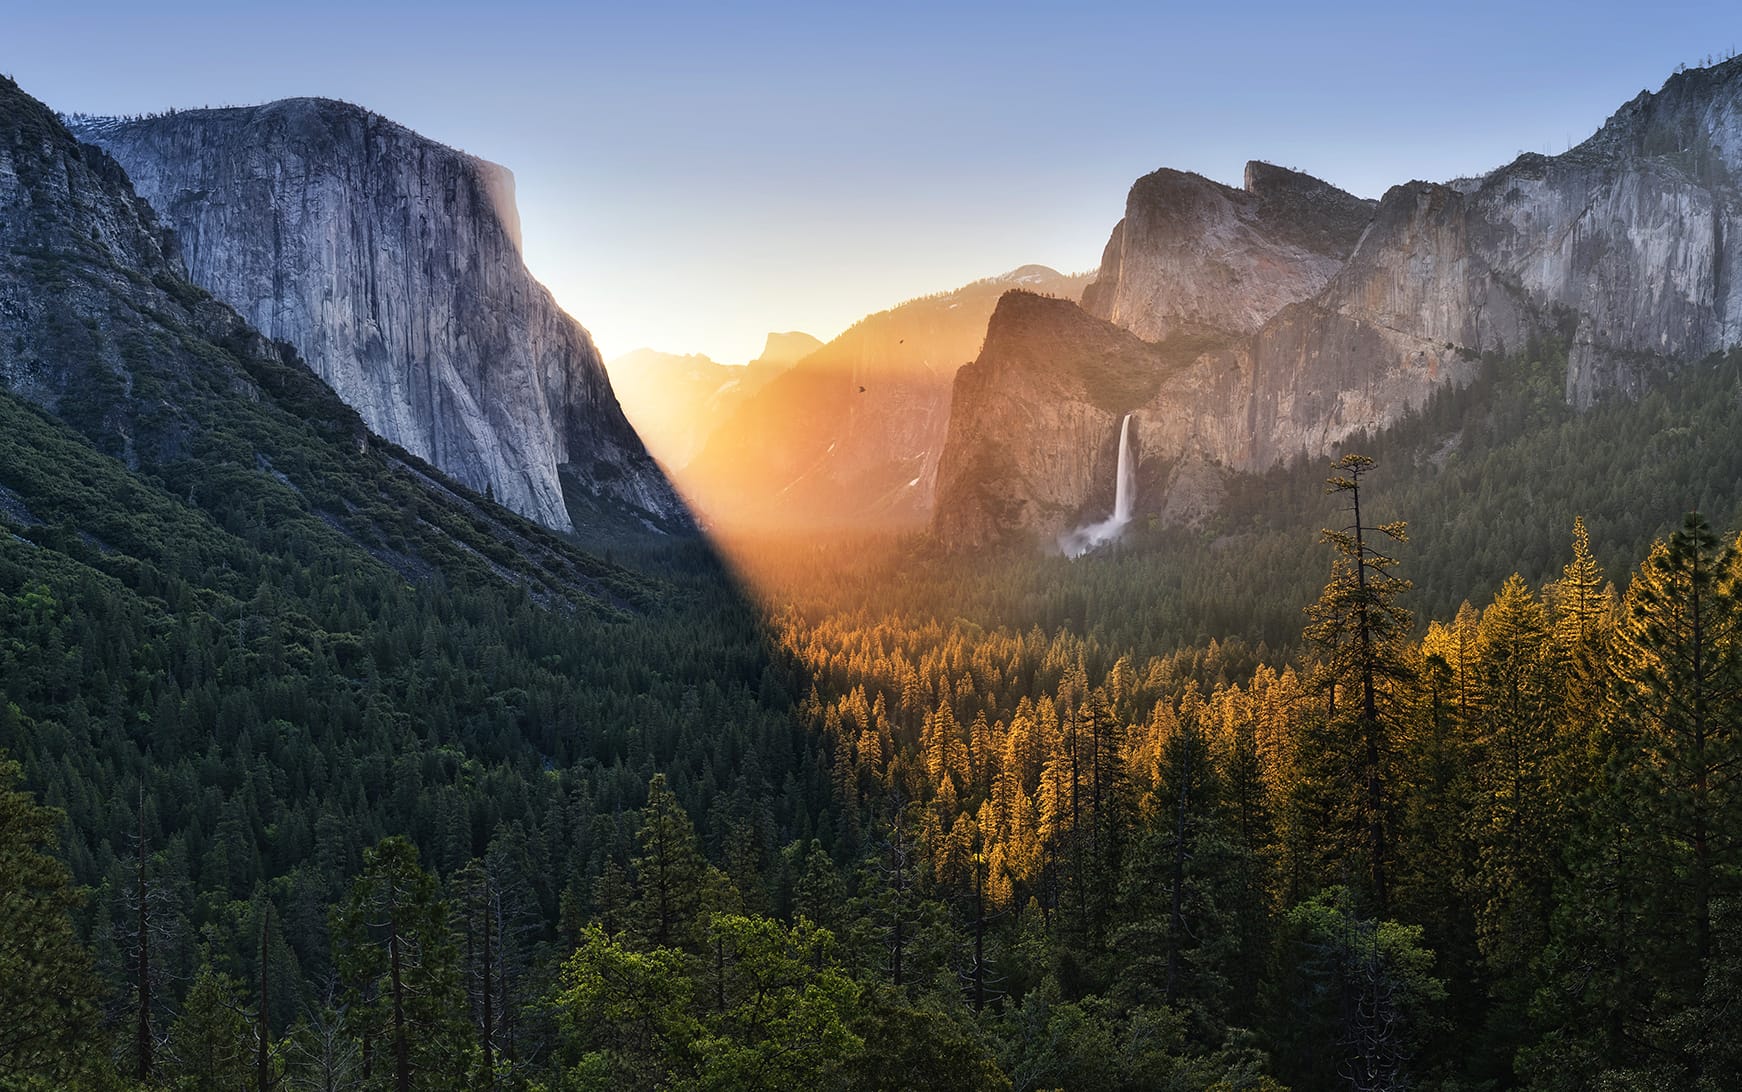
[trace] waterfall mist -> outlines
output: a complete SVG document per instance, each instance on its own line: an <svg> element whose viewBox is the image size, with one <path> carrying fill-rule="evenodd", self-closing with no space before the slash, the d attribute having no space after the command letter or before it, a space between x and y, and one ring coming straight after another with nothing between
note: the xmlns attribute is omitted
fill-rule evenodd
<svg viewBox="0 0 1742 1092"><path fill-rule="evenodd" d="M1136 467L1130 437L1130 426L1133 414L1127 412L1121 424L1115 486L1115 502L1112 514L1104 520L1084 525L1059 536L1058 543L1063 553L1068 557L1075 558L1119 538L1132 516L1136 483Z"/></svg>

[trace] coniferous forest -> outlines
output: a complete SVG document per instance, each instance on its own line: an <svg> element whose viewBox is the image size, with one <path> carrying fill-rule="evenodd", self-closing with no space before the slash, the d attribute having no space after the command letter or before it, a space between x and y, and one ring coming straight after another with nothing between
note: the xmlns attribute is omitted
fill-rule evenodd
<svg viewBox="0 0 1742 1092"><path fill-rule="evenodd" d="M700 546L627 549L612 572L622 607L600 613L541 605L521 587L415 585L246 513L170 542L163 528L198 515L148 489L96 539L69 529L82 493L67 481L33 494L32 520L4 542L5 874L25 879L5 901L3 1078L16 1087L363 1088L1460 1088L1725 1087L1741 1065L1727 1016L1735 999L1742 813L1734 780L1742 697L1742 549L1698 514L1635 543L1625 569L1577 516L1522 528L1551 560L1547 571L1492 575L1451 609L1421 610L1452 597L1400 499L1448 486L1415 471L1401 431L1328 468L1301 466L1271 481L1300 487L1296 552L1317 575L1289 632L1198 637L1204 618L1137 620L1151 590L1082 626L1043 587L1088 604L1157 554L1141 542L1070 568L1011 555L992 578L898 539L877 550L753 543L728 567ZM19 462L120 490L64 427L14 407ZM1481 472L1525 473L1544 432L1499 425ZM1239 580L1242 554L1178 547L1174 564L1195 581ZM1696 397L1700 374L1614 416ZM1611 427L1600 410L1561 427Z"/></svg>

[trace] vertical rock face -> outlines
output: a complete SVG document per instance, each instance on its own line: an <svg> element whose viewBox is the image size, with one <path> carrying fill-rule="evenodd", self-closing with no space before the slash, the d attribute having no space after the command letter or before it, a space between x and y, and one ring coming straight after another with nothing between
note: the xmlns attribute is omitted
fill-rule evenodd
<svg viewBox="0 0 1742 1092"><path fill-rule="evenodd" d="M1408 337L1480 352L1521 350L1530 338L1551 334L1571 339L1566 395L1581 406L1608 389L1632 392L1650 372L1742 343L1742 290L1733 273L1742 254L1736 228L1742 221L1742 63L1741 59L1675 75L1655 94L1643 93L1617 111L1593 137L1560 156L1525 155L1481 178L1440 185L1413 183L1388 191L1370 232L1319 301L1330 312Z"/></svg>
<svg viewBox="0 0 1742 1092"><path fill-rule="evenodd" d="M1109 323L1091 317L1069 301L1012 291L999 300L978 359L957 372L952 411L938 471L936 533L945 546L962 547L1000 540L1025 530L1055 533L1068 525L1086 500L1113 483L1117 456L1117 434L1124 411L1156 397L1169 370L1168 355L1159 347Z"/></svg>
<svg viewBox="0 0 1742 1092"><path fill-rule="evenodd" d="M291 99L258 107L191 111L133 121L80 119L74 132L112 154L178 239L191 278L271 337L288 341L374 431L514 509L555 529L571 529L571 512L611 511L666 531L689 526L687 512L622 415L591 338L530 275L522 262L512 177L507 170L438 144L360 108L326 99Z"/></svg>
<svg viewBox="0 0 1742 1092"><path fill-rule="evenodd" d="M1244 189L1233 189L1195 174L1163 169L1137 180L1128 196L1126 212L1105 249L1099 275L1083 296L1084 310L1155 342L1177 331L1210 330L1249 335L1286 305L1315 296L1341 267L1374 212L1374 205L1307 175L1255 161L1247 165Z"/></svg>
<svg viewBox="0 0 1742 1092"><path fill-rule="evenodd" d="M1527 155L1478 179L1396 186L1374 207L1298 175L1254 164L1243 192L1177 172L1158 172L1138 181L1079 317L1057 309L997 309L980 359L959 377L933 529L944 541L960 546L1025 535L1049 537L1110 488L1109 437L1122 413L1134 410L1141 454L1139 516L1186 517L1203 510L1205 475L1183 467L1261 470L1296 455L1324 456L1359 430L1385 428L1445 385L1469 382L1481 353L1521 353L1534 338L1561 338L1570 345L1566 398L1582 406L1608 391L1634 393L1656 371L1742 344L1742 59L1681 74L1623 106L1592 138L1558 157ZM1119 358L1146 375L1158 366L1130 347L1109 357L1105 334L1083 325L1092 315L1154 342L1169 362L1157 390L1111 403L1082 378L1097 359ZM988 435L1034 416L1020 405L1036 397L1054 401L1017 442ZM1000 462L983 455L994 442L1005 444ZM1193 483L1186 503L1174 494L1185 480Z"/></svg>

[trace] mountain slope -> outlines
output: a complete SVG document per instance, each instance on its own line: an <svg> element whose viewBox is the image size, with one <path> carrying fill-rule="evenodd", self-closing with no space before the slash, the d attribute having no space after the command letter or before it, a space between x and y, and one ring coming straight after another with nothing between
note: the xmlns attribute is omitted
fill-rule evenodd
<svg viewBox="0 0 1742 1092"><path fill-rule="evenodd" d="M110 151L177 237L192 279L234 308L267 336L288 341L376 433L546 526L564 531L607 510L668 531L688 526L687 513L621 413L591 338L528 273L522 261L512 177L507 170L435 143L361 108L325 99L291 99L256 107L186 111L137 120L80 119L76 133Z"/></svg>
<svg viewBox="0 0 1742 1092"><path fill-rule="evenodd" d="M644 348L610 360L606 365L619 400L651 452L665 467L682 468L700 451L716 426L731 415L736 407L804 357L822 347L822 342L804 332L769 333L762 355L745 366L720 364L701 354L677 355Z"/></svg>
<svg viewBox="0 0 1742 1092"><path fill-rule="evenodd" d="M774 794L799 764L784 682L749 608L705 545L687 536L644 556L657 578L590 557L566 538L491 502L370 431L285 345L272 343L185 279L168 235L107 154L76 141L42 105L0 79L0 749L22 762L29 786L65 814L64 855L78 883L96 889L84 919L103 938L130 919L114 881L144 853L154 900L154 963L173 984L193 980L206 945L232 949L235 900L275 899L275 1011L290 1014L312 1004L330 967L325 912L360 866L362 851L390 833L408 836L444 872L533 830L529 880L552 908L570 879L589 874L602 843L585 833L624 809L659 768L693 801L722 774L735 794L774 802L758 818L782 842L827 790Z"/></svg>
<svg viewBox="0 0 1742 1092"><path fill-rule="evenodd" d="M950 389L957 369L978 352L992 311L1003 292L1016 288L1075 299L1086 279L1031 265L948 292L917 299L865 318L749 398L717 428L681 478L686 490L708 516L726 525L794 528L915 526L923 522L931 506L949 412Z"/></svg>
<svg viewBox="0 0 1742 1092"><path fill-rule="evenodd" d="M185 278L174 244L117 164L101 150L79 143L40 105L8 81L0 88L0 270L4 271L0 327L0 376L10 396L34 403L76 429L92 446L223 521L243 517L231 505L249 503L277 536L308 536L371 557L407 578L478 576L520 583L538 596L580 605L621 598L598 580L613 570L563 545L551 534L454 485L408 452L372 437L357 414L306 369L288 346L268 340ZM14 494L29 497L16 478L29 464L19 448L0 468Z"/></svg>

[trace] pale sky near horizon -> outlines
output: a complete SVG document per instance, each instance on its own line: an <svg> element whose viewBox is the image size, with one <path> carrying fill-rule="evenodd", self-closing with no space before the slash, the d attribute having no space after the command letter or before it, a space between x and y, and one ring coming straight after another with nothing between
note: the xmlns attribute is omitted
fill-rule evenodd
<svg viewBox="0 0 1742 1092"><path fill-rule="evenodd" d="M72 5L0 0L0 70L59 111L114 114L316 95L347 99L515 171L528 264L612 357L643 345L738 363L757 354L766 331L798 329L828 339L867 313L1035 261L1071 272L1093 268L1135 177L1166 165L1238 185L1246 159L1261 158L1305 170L1368 197L1398 182L1482 173L1524 150L1557 152L1589 135L1621 102L1661 85L1678 63L1696 64L1742 47L1742 4L1706 2L1399 5L1374 2L1315 5L1258 0L1226 5L965 3L566 3L508 0L485 7L434 0L315 0L282 7L240 0L140 5L98 0Z"/></svg>

